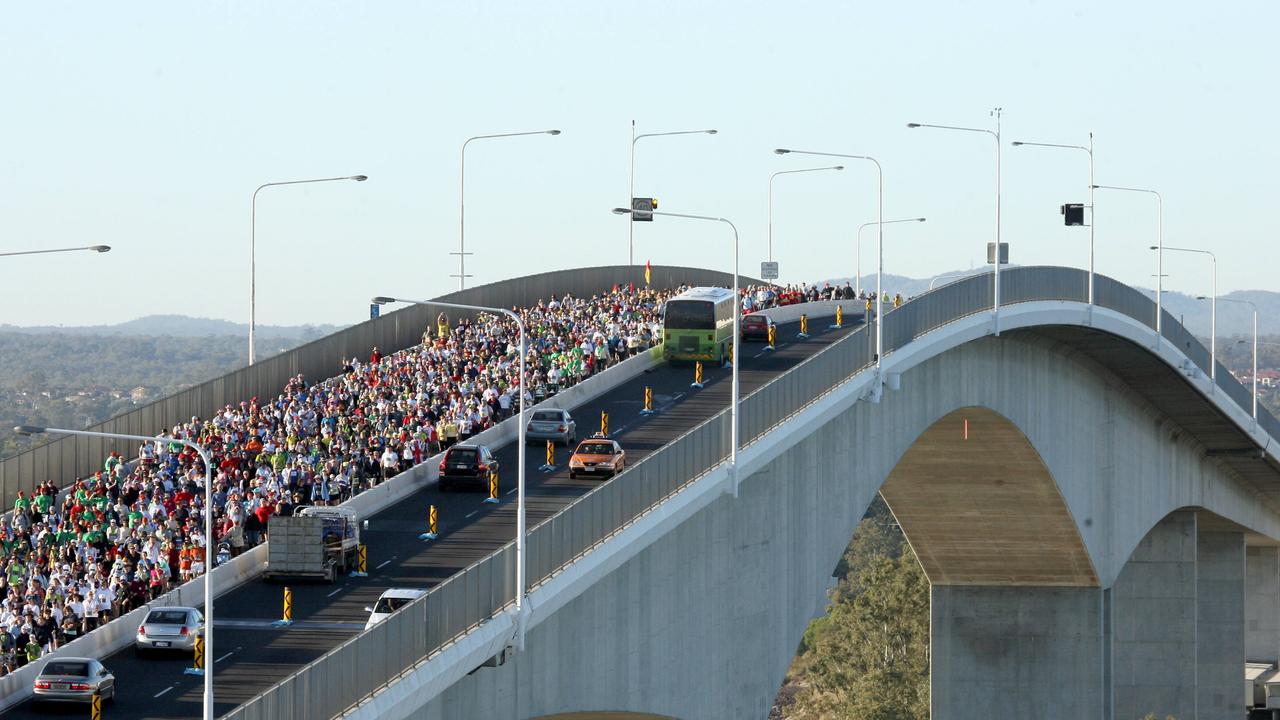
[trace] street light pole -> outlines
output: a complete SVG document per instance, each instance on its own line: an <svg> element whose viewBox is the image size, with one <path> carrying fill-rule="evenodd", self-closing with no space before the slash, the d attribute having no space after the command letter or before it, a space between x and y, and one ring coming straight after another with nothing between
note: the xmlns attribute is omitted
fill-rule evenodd
<svg viewBox="0 0 1280 720"><path fill-rule="evenodd" d="M212 518L213 514L211 481L212 477L212 466L208 453L202 445L185 439L168 436L146 436L25 425L14 427L15 433L26 436L48 433L54 433L78 436L155 442L159 440L171 443L178 443L196 451L204 465L205 564L204 585L205 629L203 667L203 720L213 720L213 673L214 669L213 652L213 594L209 574L214 568L215 556L213 550L214 542Z"/></svg>
<svg viewBox="0 0 1280 720"><path fill-rule="evenodd" d="M507 316L516 322L519 335L519 356L518 443L516 545L516 582L515 605L518 617L524 607L524 597L526 589L526 571L525 550L526 528L525 492L526 476L526 448L527 432L525 396L527 390L526 363L527 348L525 323L517 312L504 308L434 301L428 301L382 296L376 296L370 302L380 305L398 302L410 304L434 306L465 310L488 312ZM518 624L520 631L518 647L523 647L524 622L522 618Z"/></svg>
<svg viewBox="0 0 1280 720"><path fill-rule="evenodd" d="M468 276L465 272L465 258L468 254L465 249L465 152L469 143L475 140L513 137L545 134L555 136L562 134L559 129L548 130L493 134L474 136L467 138L462 145L460 163L460 195L459 250L455 254L459 259L459 272L456 276L459 280L459 290L465 289L465 280Z"/></svg>
<svg viewBox="0 0 1280 720"><path fill-rule="evenodd" d="M1157 347L1158 348L1162 338L1162 324L1163 268L1163 238L1162 229L1163 207L1161 194L1155 190L1129 187L1102 185L1093 185L1092 188L1144 193L1154 195L1157 202L1157 268L1156 317L1155 324Z"/></svg>
<svg viewBox="0 0 1280 720"><path fill-rule="evenodd" d="M867 227L882 224L877 222L874 221L861 224L857 231L856 253L856 266L855 293L860 296L861 292L860 282L861 272L860 257L861 259L861 231ZM883 225L906 222L925 222L926 218L920 217L918 218L912 218L884 221Z"/></svg>
<svg viewBox="0 0 1280 720"><path fill-rule="evenodd" d="M731 376L731 444L730 461L733 485L733 493L736 498L738 488L737 455L739 440L739 368L742 360L739 351L741 304L739 288L739 233L735 225L727 219L719 217L652 211L644 211L644 214L725 223L733 230L733 297L734 301ZM613 214L633 216L637 212L630 207L612 209ZM628 217L628 222L634 222L634 217Z"/></svg>
<svg viewBox="0 0 1280 720"><path fill-rule="evenodd" d="M876 169L877 176L878 212L876 224L878 228L877 237L877 283L875 317L876 369L880 370L883 354L882 312L883 239L883 173L881 163L871 156L796 150L784 148L779 148L774 151L777 155L796 154L844 158L862 160L873 163Z"/></svg>
<svg viewBox="0 0 1280 720"><path fill-rule="evenodd" d="M251 236L250 259L250 285L249 351L248 364L253 365L256 359L255 348L256 302L256 199L260 191L268 187L317 183L347 180L362 182L369 178L365 175L346 176L264 183L256 188L251 197Z"/></svg>
<svg viewBox="0 0 1280 720"><path fill-rule="evenodd" d="M112 247L105 245L94 245L90 246L37 250L6 252L0 253L0 257L31 255L68 252L88 250L99 253L104 253L110 251Z"/></svg>
<svg viewBox="0 0 1280 720"><path fill-rule="evenodd" d="M992 108L991 114L995 119L995 131L988 129L921 123L907 123L907 128L928 128L959 131L986 133L994 138L996 146L996 161L995 244L993 258L993 307L992 311L995 334L999 336L1000 276L1001 252L1001 146L1001 123L1002 107Z"/></svg>
<svg viewBox="0 0 1280 720"><path fill-rule="evenodd" d="M1093 133L1089 132L1089 146L1019 141L1012 141L1011 146L1027 146L1072 149L1084 151L1088 154L1089 162L1089 207L1090 211L1089 234L1088 291L1088 304L1092 306L1095 302L1094 286L1095 234L1096 213L1094 207L1095 191L1098 186L1094 185Z"/></svg>
<svg viewBox="0 0 1280 720"><path fill-rule="evenodd" d="M773 217L772 208L773 186L774 180L778 175L800 173L804 173L828 170L842 171L845 168L841 165L832 166L778 171L771 174L769 179L768 190L768 249L767 258L771 263L773 259L772 253Z"/></svg>
<svg viewBox="0 0 1280 720"><path fill-rule="evenodd" d="M631 137L629 171L629 196L626 206L630 207L635 196L634 183L635 157L635 148L637 141L643 138L681 135L698 134L716 135L719 131L715 129L697 130L636 134L635 120L631 121ZM634 265L633 251L634 247L634 219L631 217L628 227L629 231L628 248L628 265Z"/></svg>
<svg viewBox="0 0 1280 720"><path fill-rule="evenodd" d="M1211 379L1216 380L1216 304L1218 299L1217 278L1217 269L1216 256L1211 251L1196 249L1176 247L1165 247L1163 250L1207 255L1212 260L1211 317ZM1150 246L1150 250L1158 250L1158 246Z"/></svg>
<svg viewBox="0 0 1280 720"><path fill-rule="evenodd" d="M1228 298L1221 298L1221 301L1247 305L1252 309L1253 318L1252 363L1252 416L1256 425L1258 403L1257 380L1258 346L1259 346L1257 321L1258 317L1258 309L1255 303L1247 300ZM1196 298L1200 300L1206 299L1203 295Z"/></svg>

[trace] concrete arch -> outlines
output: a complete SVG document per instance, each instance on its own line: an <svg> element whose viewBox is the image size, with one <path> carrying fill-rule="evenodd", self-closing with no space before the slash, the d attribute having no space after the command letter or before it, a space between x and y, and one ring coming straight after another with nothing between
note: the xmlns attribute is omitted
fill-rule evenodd
<svg viewBox="0 0 1280 720"><path fill-rule="evenodd" d="M903 454L879 491L903 529L932 585L985 585L1098 586L1098 579L1073 518L1054 480L1037 451L1017 426L992 409L972 406L952 411L928 427Z"/></svg>

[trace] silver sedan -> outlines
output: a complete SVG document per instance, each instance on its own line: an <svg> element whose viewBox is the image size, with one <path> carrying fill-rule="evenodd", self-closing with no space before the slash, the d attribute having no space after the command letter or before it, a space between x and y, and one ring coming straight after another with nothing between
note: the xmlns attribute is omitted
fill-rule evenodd
<svg viewBox="0 0 1280 720"><path fill-rule="evenodd" d="M568 411L561 409L544 409L533 412L526 429L526 436L528 440L550 440L568 447L576 442L576 424Z"/></svg>
<svg viewBox="0 0 1280 720"><path fill-rule="evenodd" d="M61 657L49 661L42 669L33 684L34 700L40 702L77 702L90 703L95 695L101 695L107 702L114 701L115 693L114 675L93 658Z"/></svg>
<svg viewBox="0 0 1280 720"><path fill-rule="evenodd" d="M139 627L135 639L135 654L140 655L147 650L176 650L188 652L194 651L196 636L203 634L204 624L202 614L195 608L174 606L153 608Z"/></svg>

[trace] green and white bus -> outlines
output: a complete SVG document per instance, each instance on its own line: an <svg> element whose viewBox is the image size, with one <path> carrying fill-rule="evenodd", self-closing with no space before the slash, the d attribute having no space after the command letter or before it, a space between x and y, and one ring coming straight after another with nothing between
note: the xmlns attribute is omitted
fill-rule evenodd
<svg viewBox="0 0 1280 720"><path fill-rule="evenodd" d="M722 362L728 357L733 340L733 320L737 305L732 290L717 287L695 287L667 301L664 314L663 335L663 356L669 360L711 360Z"/></svg>

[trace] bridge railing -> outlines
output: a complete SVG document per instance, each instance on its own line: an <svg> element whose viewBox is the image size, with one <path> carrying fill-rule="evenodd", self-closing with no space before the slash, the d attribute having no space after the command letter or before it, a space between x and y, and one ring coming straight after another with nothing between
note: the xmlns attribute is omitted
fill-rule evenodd
<svg viewBox="0 0 1280 720"><path fill-rule="evenodd" d="M332 717L359 702L513 602L514 546L510 544L465 569L369 631L355 637L224 717L236 720L267 720L280 717ZM726 409L664 446L608 482L578 498L529 532L527 569L533 588L647 511L728 458L729 421ZM741 404L742 443L751 442L874 362L874 324L863 326L745 397ZM885 351L891 351L943 325L990 309L992 300L991 275L980 275L953 282L885 314ZM1002 304L1052 300L1087 302L1087 274L1071 268L1014 268L1002 274ZM1096 276L1097 303L1154 328L1154 303L1141 293L1102 276ZM1177 324L1166 318L1165 337L1172 343L1191 343L1181 349L1207 369L1208 352ZM1224 370L1217 382L1242 407L1249 408L1249 393ZM1259 423L1275 428L1276 419L1260 411Z"/></svg>

